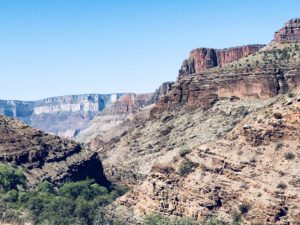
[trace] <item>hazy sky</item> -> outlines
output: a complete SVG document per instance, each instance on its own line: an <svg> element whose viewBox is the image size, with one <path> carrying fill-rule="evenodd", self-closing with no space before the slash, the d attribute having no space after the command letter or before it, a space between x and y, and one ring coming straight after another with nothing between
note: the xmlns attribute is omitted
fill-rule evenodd
<svg viewBox="0 0 300 225"><path fill-rule="evenodd" d="M273 37L274 31L278 30L288 19L300 16L300 0L219 0L212 1L204 0L72 0L0 0L0 99L34 100L46 97L70 94L126 92L152 92L164 81L175 80L182 60L187 57L190 50L197 47L212 47L221 48L252 43L269 43Z"/></svg>

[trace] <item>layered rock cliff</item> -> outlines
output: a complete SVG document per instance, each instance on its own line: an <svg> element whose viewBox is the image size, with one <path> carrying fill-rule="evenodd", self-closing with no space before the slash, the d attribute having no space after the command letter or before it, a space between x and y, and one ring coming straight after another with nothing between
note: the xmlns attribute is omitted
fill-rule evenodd
<svg viewBox="0 0 300 225"><path fill-rule="evenodd" d="M192 52L192 56L196 55L200 60L204 56L205 60L199 61L199 65L204 65L204 67L200 66L196 66L189 76L186 76L186 70L182 69L177 81L172 87L168 95L161 98L153 112L177 106L178 104L185 105L191 109L200 107L205 110L210 107L221 98L227 97L248 98L257 98L264 99L273 97L280 93L284 93L300 84L300 50L297 31L295 27L299 26L299 19L289 20L286 26L294 27L295 31L289 31L289 39L282 40L275 38L271 44L261 49L262 46L257 47L256 52L238 60L218 66L217 60L211 60L211 56L216 55L212 49L197 49ZM278 32L280 32L287 29L283 28ZM277 31L275 37L279 36ZM249 49L248 53L252 52Z"/></svg>
<svg viewBox="0 0 300 225"><path fill-rule="evenodd" d="M248 45L246 46L236 47L225 49L202 48L198 48L191 51L189 58L183 61L181 68L179 71L179 76L189 75L192 74L199 73L207 69L212 68L218 66L223 66L224 64L232 62L248 56L258 51L266 45Z"/></svg>
<svg viewBox="0 0 300 225"><path fill-rule="evenodd" d="M31 186L36 186L40 181L47 180L55 184L61 184L67 181L78 181L89 177L94 179L105 186L109 186L109 183L104 175L101 161L97 153L91 151L86 149L81 145L72 141L71 141L36 130L21 122L4 116L0 116L0 163L9 163L15 166L22 167L24 170Z"/></svg>
<svg viewBox="0 0 300 225"><path fill-rule="evenodd" d="M93 118L100 113L105 110L109 113L132 113L150 102L153 95L149 94L140 95L134 94L123 94L111 94L101 95L97 94L79 95L65 96L48 98L43 100L33 101L28 102L24 101L10 101L0 100L0 114L16 118L36 128L44 130L44 131L64 137L72 138L78 134L81 130L85 129Z"/></svg>
<svg viewBox="0 0 300 225"><path fill-rule="evenodd" d="M154 98L154 94L125 94L96 116L87 124L86 128L81 130L74 138L74 140L84 143L89 143L96 138L101 139L105 139L105 136L113 131L114 135L120 134L120 129L116 131L114 128L119 127L120 124L124 125L127 121L131 119L134 114L138 112L145 107L155 102Z"/></svg>
<svg viewBox="0 0 300 225"><path fill-rule="evenodd" d="M276 42L286 43L291 42L295 42L300 41L300 18L294 18L296 19L292 19L285 23L285 26L275 33L273 41Z"/></svg>
<svg viewBox="0 0 300 225"><path fill-rule="evenodd" d="M128 185L133 189L116 202L116 206L127 213L131 211L136 219L153 212L176 216L188 216L199 220L211 215L220 216L228 220L235 211L239 211L245 224L297 224L299 220L299 166L299 139L297 135L300 131L299 122L300 90L292 92L300 83L300 53L299 42L284 42L276 41L245 57L207 69L199 68L201 72L192 71L187 74L181 74L176 82L170 85L154 106L148 107L136 114L133 120L116 127L104 137L95 137L90 144L102 157L106 175L114 182ZM212 51L207 53L209 59L216 53ZM207 60L206 66L211 67L212 61Z"/></svg>
<svg viewBox="0 0 300 225"><path fill-rule="evenodd" d="M251 100L243 100L231 102L227 100L222 100L217 103L203 115L210 125L205 127L206 121L196 122L194 118L200 112L186 113L188 118L175 116L166 123L164 127L175 127L168 133L164 133L164 138L155 138L148 149L139 148L140 140L130 146L131 151L135 151L136 157L146 158L133 173L138 180L145 180L140 184L134 186L130 193L119 199L117 204L121 207L132 208L135 214L142 216L154 211L167 215L184 216L200 219L209 216L218 216L229 220L234 211L240 212L242 206L247 206L248 210L242 214L244 224L298 224L300 220L299 202L300 180L299 174L300 150L299 146L300 118L299 110L300 106L300 90L292 94L273 98L269 100L259 100L255 103ZM236 106L241 107L243 114L237 114ZM211 129L215 130L215 134L208 138ZM187 126L179 125L184 118ZM216 120L218 113L223 113L219 120ZM144 178L136 176L147 172ZM230 131L225 129L231 127L235 127ZM133 160L126 160L134 165ZM230 117L235 119L232 124ZM249 105L251 101L253 112ZM154 144L156 139L159 145ZM220 131L223 125L224 130ZM115 167L114 172L118 171Z"/></svg>

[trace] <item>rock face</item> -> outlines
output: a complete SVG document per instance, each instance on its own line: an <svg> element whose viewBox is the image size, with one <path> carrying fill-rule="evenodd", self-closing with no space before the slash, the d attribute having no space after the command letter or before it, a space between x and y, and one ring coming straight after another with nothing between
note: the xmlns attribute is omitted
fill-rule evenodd
<svg viewBox="0 0 300 225"><path fill-rule="evenodd" d="M160 85L160 86L155 92L152 99L152 102L155 103L161 98L167 95L171 89L174 84L174 82L164 82L164 83Z"/></svg>
<svg viewBox="0 0 300 225"><path fill-rule="evenodd" d="M93 178L100 183L108 187L109 183L104 175L101 161L97 153L91 151L86 149L81 145L75 142L60 138L60 137L47 134L32 128L19 121L4 116L0 116L0 163L9 163L13 165L23 167L24 169L30 185L34 187L42 180L47 180L58 185L66 181L76 181L84 179L88 177Z"/></svg>
<svg viewBox="0 0 300 225"><path fill-rule="evenodd" d="M201 108L206 109L212 106L215 102L224 97L245 98L254 98L265 99L273 97L281 93L284 93L300 84L300 51L299 42L297 42L298 30L295 28L300 20L295 19L290 21L285 25L294 29L281 28L291 34L288 39L294 41L276 41L265 47L261 46L247 46L240 48L231 48L227 50L218 50L202 48L198 49L192 51L189 60L185 60L178 79L172 86L167 96L161 97L152 112L155 114L162 110L168 109L180 105L184 105L191 109ZM275 36L279 36L277 32Z"/></svg>
<svg viewBox="0 0 300 225"><path fill-rule="evenodd" d="M28 102L22 101L10 101L0 100L0 114L16 118L36 128L64 137L72 138L78 134L80 130L85 129L88 125L89 121L93 119L98 114L104 110L113 113L119 111L125 113L130 113L147 104L147 102L151 100L151 94L138 95L136 94L113 94L101 95L97 94L65 96L59 97L54 97L42 100Z"/></svg>
<svg viewBox="0 0 300 225"><path fill-rule="evenodd" d="M223 66L224 64L232 62L248 56L260 50L265 45L248 45L246 46L236 47L225 49L200 48L195 49L191 51L189 58L183 61L181 68L179 71L179 76L190 75L190 74L199 73L207 69L212 68L218 66Z"/></svg>
<svg viewBox="0 0 300 225"><path fill-rule="evenodd" d="M245 224L299 224L299 185L300 181L299 172L299 128L300 89L295 90L300 84L300 53L299 42L274 42L254 53L234 61L229 62L213 49L204 49L195 51L195 55L205 60L196 66L187 60L183 66L181 76L160 95L156 104L137 113L125 130L123 125L114 128L115 132L107 133L107 137L97 137L91 141L92 147L100 153L106 174L114 182L131 186L131 191L116 202L117 207L141 217L154 212L175 216L189 216L199 220L211 215L219 216L229 221L234 212L245 206L250 206L247 213L242 214L242 219ZM239 54L233 53L232 59Z"/></svg>
<svg viewBox="0 0 300 225"><path fill-rule="evenodd" d="M110 105L110 106L103 110L101 114L128 114L134 113L138 111L142 108L148 105L153 103L153 94L125 94L122 96Z"/></svg>
<svg viewBox="0 0 300 225"><path fill-rule="evenodd" d="M282 28L277 32L275 33L273 41L282 43L295 42L300 41L300 18L296 18L288 21L283 28Z"/></svg>
<svg viewBox="0 0 300 225"><path fill-rule="evenodd" d="M300 115L298 110L300 103L297 99L300 94L299 89L291 99L288 95L266 100L256 100L263 104L251 112L248 107L244 108L244 118L240 120L237 117L235 128L230 131L224 132L225 135L217 140L205 138L208 134L194 131L205 124L188 126L179 134L175 133L179 131L175 128L165 136L166 140L182 144L181 150L177 151L177 144L173 145L175 149L171 149L164 152L158 152L150 170L143 183L134 186L130 193L119 199L118 204L127 208L133 208L135 213L145 215L151 212L159 212L168 215L193 217L198 220L209 215L217 215L228 220L235 210L239 211L239 205L250 205L250 211L242 215L245 224L298 224L300 220L300 212L298 207L300 199L299 192L300 183L299 166L300 158L299 137L300 128L299 121ZM236 101L228 102L222 100L205 113L212 119L221 111L226 109L234 113L231 107L247 103L247 101ZM155 153L147 153L151 148L140 153L148 155L148 163ZM167 124L182 120L182 116L172 118ZM217 130L220 125L210 120L209 123ZM206 140L206 144L197 144L196 140L202 136L202 143ZM173 138L181 134L182 142ZM219 123L224 123L224 119L229 119L225 114ZM136 171L141 171L146 167L141 165ZM193 130L194 135L187 134Z"/></svg>

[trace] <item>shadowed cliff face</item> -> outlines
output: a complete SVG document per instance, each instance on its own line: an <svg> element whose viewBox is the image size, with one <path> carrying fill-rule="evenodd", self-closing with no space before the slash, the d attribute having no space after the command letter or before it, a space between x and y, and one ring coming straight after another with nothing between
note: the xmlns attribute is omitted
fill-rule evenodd
<svg viewBox="0 0 300 225"><path fill-rule="evenodd" d="M54 134L64 137L72 138L77 135L82 130L86 128L88 124L95 116L104 111L111 114L123 113L128 114L137 111L142 107L148 104L152 97L152 94L145 94L141 95L133 94L109 94L105 95L91 94L89 95L76 95L70 96L54 97L42 100L28 102L24 101L10 101L0 100L0 114L16 118L34 127L45 131Z"/></svg>
<svg viewBox="0 0 300 225"><path fill-rule="evenodd" d="M104 175L102 164L97 153L85 149L78 143L64 139L38 131L21 122L4 116L0 116L0 163L9 163L13 165L23 167L27 177L31 186L36 186L41 180L47 180L56 184L61 184L66 181L76 181L84 179L88 177L93 179L105 186L109 186L109 183Z"/></svg>

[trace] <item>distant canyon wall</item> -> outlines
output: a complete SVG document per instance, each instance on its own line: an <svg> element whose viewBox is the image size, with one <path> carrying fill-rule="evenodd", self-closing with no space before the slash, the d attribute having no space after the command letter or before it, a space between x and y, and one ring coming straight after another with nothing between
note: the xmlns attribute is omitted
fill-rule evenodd
<svg viewBox="0 0 300 225"><path fill-rule="evenodd" d="M57 97L53 97L36 101L22 101L0 100L0 114L16 118L36 128L61 136L71 138L77 135L80 131L88 126L89 121L93 119L98 114L102 112L109 114L127 114L132 113L151 103L152 98L152 94L145 94L119 93L117 94L97 94L75 95Z"/></svg>

